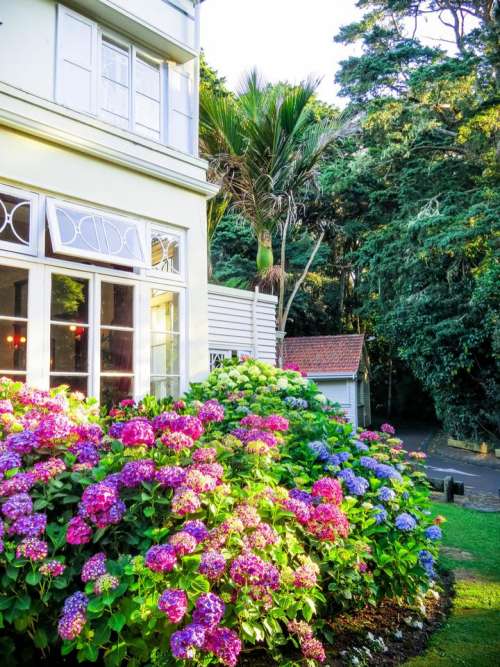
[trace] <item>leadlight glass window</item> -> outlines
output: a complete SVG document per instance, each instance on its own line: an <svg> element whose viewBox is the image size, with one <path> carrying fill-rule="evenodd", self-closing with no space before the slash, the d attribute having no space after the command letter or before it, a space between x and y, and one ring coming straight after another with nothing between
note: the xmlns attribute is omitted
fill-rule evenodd
<svg viewBox="0 0 500 667"><path fill-rule="evenodd" d="M26 254L35 254L36 242L35 226L36 216L36 195L3 185L0 188L0 248Z"/></svg>
<svg viewBox="0 0 500 667"><path fill-rule="evenodd" d="M151 394L159 398L167 396L178 396L180 392L180 345L179 322L179 294L156 289L151 289Z"/></svg>
<svg viewBox="0 0 500 667"><path fill-rule="evenodd" d="M137 221L103 211L80 206L49 198L47 202L47 215L53 251L60 254L81 258L92 259L125 266L142 267L149 265L144 250L142 225Z"/></svg>
<svg viewBox="0 0 500 667"><path fill-rule="evenodd" d="M29 270L3 265L0 268L0 376L5 376L24 381L26 372L28 307L28 292Z"/></svg>
<svg viewBox="0 0 500 667"><path fill-rule="evenodd" d="M181 272L180 239L179 236L167 230L157 227L153 227L151 231L151 265L154 271L180 276Z"/></svg>

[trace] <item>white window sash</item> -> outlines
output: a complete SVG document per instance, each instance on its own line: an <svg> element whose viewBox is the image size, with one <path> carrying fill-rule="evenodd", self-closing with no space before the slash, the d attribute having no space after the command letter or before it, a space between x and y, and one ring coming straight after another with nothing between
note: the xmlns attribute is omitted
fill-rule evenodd
<svg viewBox="0 0 500 667"><path fill-rule="evenodd" d="M102 210L88 208L52 198L47 198L47 219L54 252L79 258L92 259L103 262L139 268L150 268L150 262L146 253L144 240L145 226L144 222L113 214ZM123 257L115 253L111 254L97 249L76 247L63 243L61 236L57 211L58 209L103 219L111 225L115 224L119 228L125 224L129 228L135 228L141 258L135 258ZM83 238L78 230L80 225L75 224L76 234Z"/></svg>

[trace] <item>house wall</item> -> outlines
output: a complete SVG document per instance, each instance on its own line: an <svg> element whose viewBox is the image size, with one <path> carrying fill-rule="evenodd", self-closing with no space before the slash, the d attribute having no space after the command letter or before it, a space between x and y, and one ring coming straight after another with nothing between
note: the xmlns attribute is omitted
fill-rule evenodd
<svg viewBox="0 0 500 667"><path fill-rule="evenodd" d="M323 379L310 377L317 385L320 390L331 401L339 403L341 407L345 412L347 417L353 424L356 429L358 425L358 421L356 405L356 380L344 378L332 379Z"/></svg>
<svg viewBox="0 0 500 667"><path fill-rule="evenodd" d="M234 289L220 286L208 285L208 336L210 351L248 353L257 358L274 365L276 361L276 311L277 297L244 290Z"/></svg>
<svg viewBox="0 0 500 667"><path fill-rule="evenodd" d="M188 380L195 381L204 378L208 365L208 339L206 233L206 202L204 197L168 184L161 181L49 143L44 142L0 126L0 181L13 186L112 210L118 213L167 224L186 230L186 284L188 289L186 301L186 374ZM16 253L5 253L9 257L14 257Z"/></svg>

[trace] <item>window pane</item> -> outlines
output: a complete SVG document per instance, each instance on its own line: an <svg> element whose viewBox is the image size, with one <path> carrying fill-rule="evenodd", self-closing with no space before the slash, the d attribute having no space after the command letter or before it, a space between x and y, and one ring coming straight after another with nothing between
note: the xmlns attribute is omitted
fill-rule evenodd
<svg viewBox="0 0 500 667"><path fill-rule="evenodd" d="M29 242L30 202L5 194L0 193L0 241L4 241L17 244L29 246Z"/></svg>
<svg viewBox="0 0 500 667"><path fill-rule="evenodd" d="M101 377L101 393L100 400L102 405L110 406L111 405L116 404L120 401L131 396L133 391L132 387L133 383L133 378L129 377L118 378L114 377Z"/></svg>
<svg viewBox="0 0 500 667"><path fill-rule="evenodd" d="M151 356L151 375L164 375L179 374L180 370L179 361L179 338L178 334L164 334L152 333Z"/></svg>
<svg viewBox="0 0 500 667"><path fill-rule="evenodd" d="M0 374L0 381L5 378L9 379L15 382L20 382L25 383L26 381L26 375L22 374L12 374L7 373L3 374Z"/></svg>
<svg viewBox="0 0 500 667"><path fill-rule="evenodd" d="M159 133L160 125L160 103L138 93L136 96L135 118L137 126L143 126Z"/></svg>
<svg viewBox="0 0 500 667"><path fill-rule="evenodd" d="M136 91L153 99L159 101L160 97L160 71L159 66L151 64L138 57L136 61Z"/></svg>
<svg viewBox="0 0 500 667"><path fill-rule="evenodd" d="M128 285L115 284L109 283L102 283L101 290L101 324L104 325L129 327L133 327L133 287Z"/></svg>
<svg viewBox="0 0 500 667"><path fill-rule="evenodd" d="M179 238L167 232L163 232L159 230L153 230L151 238L151 253L152 267L156 270L169 273L180 274L180 255Z"/></svg>
<svg viewBox="0 0 500 667"><path fill-rule="evenodd" d="M179 396L180 392L180 383L179 378L151 378L150 393L154 396L159 399L169 396L171 396L175 398Z"/></svg>
<svg viewBox="0 0 500 667"><path fill-rule="evenodd" d="M101 92L101 106L104 111L110 112L124 119L129 119L129 92L128 88L107 79L102 79Z"/></svg>
<svg viewBox="0 0 500 667"><path fill-rule="evenodd" d="M0 369L5 370L26 370L27 325L24 323L0 320Z"/></svg>
<svg viewBox="0 0 500 667"><path fill-rule="evenodd" d="M103 40L102 47L102 76L128 87L129 79L129 56L127 50L106 40Z"/></svg>
<svg viewBox="0 0 500 667"><path fill-rule="evenodd" d="M101 331L101 371L117 371L132 372L133 368L133 332L127 331L112 330L103 328Z"/></svg>
<svg viewBox="0 0 500 667"><path fill-rule="evenodd" d="M5 266L0 266L0 315L11 317L27 317L28 281L28 270Z"/></svg>
<svg viewBox="0 0 500 667"><path fill-rule="evenodd" d="M88 369L88 329L74 324L70 325L51 325L50 348L50 368L52 371L79 372L86 372Z"/></svg>
<svg viewBox="0 0 500 667"><path fill-rule="evenodd" d="M151 331L162 332L179 331L179 295L176 293L153 289L151 295Z"/></svg>
<svg viewBox="0 0 500 667"><path fill-rule="evenodd" d="M61 385L68 385L71 391L77 391L82 393L86 395L88 392L88 377L84 376L53 376L53 374L50 378L50 387L53 388L57 387Z"/></svg>
<svg viewBox="0 0 500 667"><path fill-rule="evenodd" d="M64 275L54 275L52 277L51 306L51 319L84 323L88 323L88 305L89 285L88 280Z"/></svg>

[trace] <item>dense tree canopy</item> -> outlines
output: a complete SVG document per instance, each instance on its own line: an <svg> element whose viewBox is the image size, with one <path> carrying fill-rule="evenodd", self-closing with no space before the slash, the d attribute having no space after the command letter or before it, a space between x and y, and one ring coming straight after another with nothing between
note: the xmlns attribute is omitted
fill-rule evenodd
<svg viewBox="0 0 500 667"><path fill-rule="evenodd" d="M343 27L336 38L339 42L361 44L360 54L342 62L336 78L356 122L322 161L320 179L322 216L331 221L316 260L293 305L287 329L290 335L366 331L371 340L378 395L385 373L416 380L432 399L437 415L452 434L493 440L498 432L498 369L495 363L500 346L498 311L500 205L498 171L500 118L499 105L499 3L486 0L358 0L364 14L360 21ZM252 242L226 218L215 236L214 276L225 282L231 265L231 280L250 285L254 277L249 264ZM304 224L293 230L287 272L300 272L300 258L314 241L305 216ZM425 38L424 18L441 23L443 40L438 43ZM310 123L317 122L311 112Z"/></svg>

